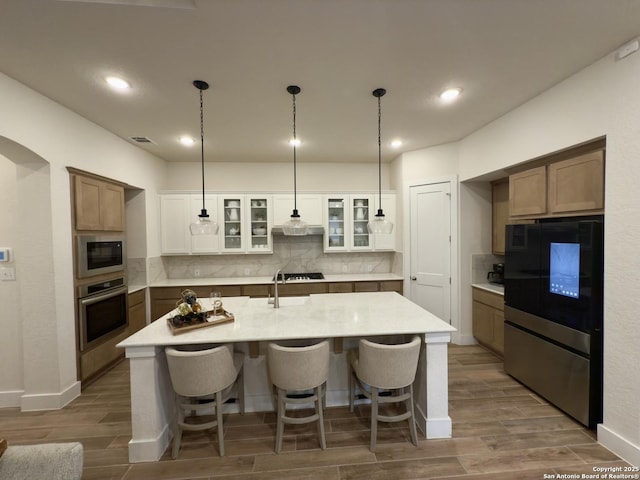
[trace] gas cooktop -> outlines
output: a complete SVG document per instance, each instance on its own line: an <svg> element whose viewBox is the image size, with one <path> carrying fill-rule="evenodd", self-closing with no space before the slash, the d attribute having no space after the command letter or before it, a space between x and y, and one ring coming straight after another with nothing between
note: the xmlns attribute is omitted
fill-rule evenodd
<svg viewBox="0 0 640 480"><path fill-rule="evenodd" d="M320 280L324 279L324 275L319 272L312 272L310 273L285 273L279 275L284 275L284 279L288 282L303 281Z"/></svg>

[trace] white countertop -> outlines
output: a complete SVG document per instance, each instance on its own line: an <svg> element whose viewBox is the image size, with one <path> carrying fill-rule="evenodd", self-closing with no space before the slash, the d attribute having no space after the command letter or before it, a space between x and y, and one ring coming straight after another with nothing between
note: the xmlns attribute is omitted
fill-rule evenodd
<svg viewBox="0 0 640 480"><path fill-rule="evenodd" d="M478 284L472 284L472 287L478 288L502 295L504 295L504 286L500 285L493 284L487 283L482 283Z"/></svg>
<svg viewBox="0 0 640 480"><path fill-rule="evenodd" d="M273 282L273 275L268 276L242 277L232 277L210 278L206 277L194 278L183 278L159 280L151 283L149 287L198 286L225 285L269 284ZM288 283L316 283L339 282L366 281L384 281L403 280L402 276L391 273L363 273L361 274L324 274L325 278L321 280L292 281Z"/></svg>
<svg viewBox="0 0 640 480"><path fill-rule="evenodd" d="M184 344L266 341L299 338L361 337L378 335L401 334L449 333L457 329L395 292L364 292L357 293L319 294L306 297L280 297L280 308L276 309L263 298L235 297L224 297L224 308L235 316L235 321L174 335L170 331L166 320L176 313L171 312L119 343L118 347L142 347ZM200 299L208 309L208 299Z"/></svg>

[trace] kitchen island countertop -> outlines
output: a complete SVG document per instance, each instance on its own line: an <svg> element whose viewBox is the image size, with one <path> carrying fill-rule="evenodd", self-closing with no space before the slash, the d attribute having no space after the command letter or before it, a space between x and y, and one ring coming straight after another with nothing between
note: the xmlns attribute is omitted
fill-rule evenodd
<svg viewBox="0 0 640 480"><path fill-rule="evenodd" d="M125 350L130 363L132 423L132 438L129 444L129 462L158 461L172 440L170 427L175 400L169 378L164 349L168 345L234 343L236 350L247 353L249 342L259 342L319 338L344 339L347 347L356 348L358 338L375 336L418 335L423 339L419 364L414 387L416 394L416 422L427 438L451 438L451 420L448 414L448 370L447 347L454 327L395 292L363 292L359 293L315 294L304 297L282 297L279 310L269 306L266 298L228 297L223 300L224 308L234 314L236 321L175 335L170 332L167 322L170 312L117 345ZM246 411L263 411L272 409L270 390L263 347L257 359L245 354ZM327 390L327 405L332 406L349 404L345 380L348 371L346 351L332 352L331 370Z"/></svg>

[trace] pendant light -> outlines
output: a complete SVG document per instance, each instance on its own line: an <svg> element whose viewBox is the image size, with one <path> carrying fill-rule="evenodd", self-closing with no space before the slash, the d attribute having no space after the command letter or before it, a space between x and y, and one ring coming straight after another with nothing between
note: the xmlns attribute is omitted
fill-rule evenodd
<svg viewBox="0 0 640 480"><path fill-rule="evenodd" d="M200 102L200 129L201 151L201 165L202 187L202 208L197 221L190 224L190 231L192 235L204 235L217 234L219 229L218 225L215 221L211 221L207 212L205 205L205 188L204 165L204 135L203 112L203 91L208 89L209 86L207 82L200 80L194 80L193 85L199 90Z"/></svg>
<svg viewBox="0 0 640 480"><path fill-rule="evenodd" d="M373 90L372 95L377 98L378 104L378 175L379 179L378 186L379 201L377 214L375 215L373 220L369 222L367 226L369 233L374 234L391 234L393 230L393 223L386 220L383 212L381 198L381 97L386 94L386 90L383 87Z"/></svg>
<svg viewBox="0 0 640 480"><path fill-rule="evenodd" d="M294 196L294 208L290 220L284 223L282 227L284 235L293 236L303 236L307 234L308 230L308 225L300 219L300 216L297 209L296 173L296 149L297 145L296 128L296 95L300 93L301 90L299 86L293 85L287 86L287 92L292 95L293 127L293 136L292 140L293 150Z"/></svg>

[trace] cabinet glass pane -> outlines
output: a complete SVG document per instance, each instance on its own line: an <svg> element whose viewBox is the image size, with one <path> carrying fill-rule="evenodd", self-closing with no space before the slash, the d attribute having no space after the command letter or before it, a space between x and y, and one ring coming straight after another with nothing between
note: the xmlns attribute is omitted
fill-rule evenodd
<svg viewBox="0 0 640 480"><path fill-rule="evenodd" d="M345 247L345 237L344 233L345 229L344 221L345 217L345 206L343 198L329 198L328 201L328 247Z"/></svg>
<svg viewBox="0 0 640 480"><path fill-rule="evenodd" d="M370 209L369 200L366 198L355 198L353 201L353 213L352 217L353 221L353 247L368 247L370 244L370 239L367 227L369 221Z"/></svg>
<svg viewBox="0 0 640 480"><path fill-rule="evenodd" d="M250 249L269 249L268 235L267 214L269 205L266 198L252 198L250 202L250 221L251 225L250 240Z"/></svg>
<svg viewBox="0 0 640 480"><path fill-rule="evenodd" d="M241 200L238 198L228 198L224 200L224 249L242 249L241 234Z"/></svg>

